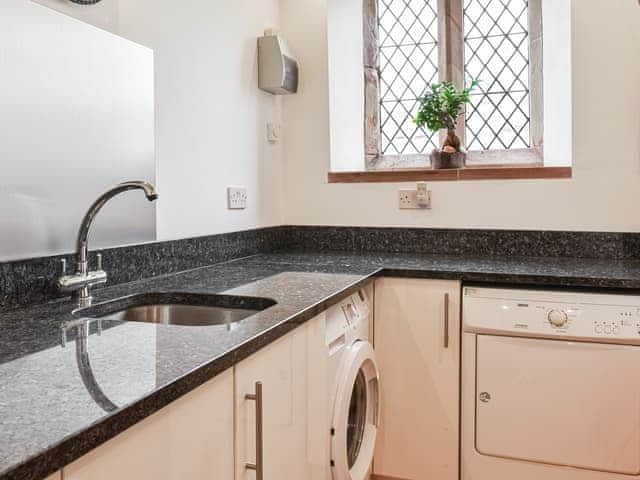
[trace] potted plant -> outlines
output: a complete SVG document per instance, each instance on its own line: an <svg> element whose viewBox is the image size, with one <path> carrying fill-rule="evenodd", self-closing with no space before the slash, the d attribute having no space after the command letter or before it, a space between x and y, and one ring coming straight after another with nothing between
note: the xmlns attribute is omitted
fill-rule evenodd
<svg viewBox="0 0 640 480"><path fill-rule="evenodd" d="M425 127L434 132L439 130L446 129L447 133L446 139L443 144L442 149L434 149L431 155L432 169L460 168L465 165L466 153L462 147L461 142L455 131L457 119L464 109L465 104L470 103L470 93L478 84L478 80L473 80L469 86L460 91L450 82L434 83L429 86L424 96L419 99L419 109L416 116L413 120L418 127Z"/></svg>

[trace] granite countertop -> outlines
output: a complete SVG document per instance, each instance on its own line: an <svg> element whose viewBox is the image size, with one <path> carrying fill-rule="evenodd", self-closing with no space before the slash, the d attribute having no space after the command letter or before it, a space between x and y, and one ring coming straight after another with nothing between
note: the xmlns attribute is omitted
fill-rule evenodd
<svg viewBox="0 0 640 480"><path fill-rule="evenodd" d="M640 291L640 261L526 258L494 258L407 254L275 253L260 255L171 275L105 288L96 293L95 303L137 293L160 292L225 293L274 299L277 304L233 326L183 327L103 320L100 335L93 322L87 349L95 382L108 401L101 401L79 372L74 327L68 328L66 345L61 342L62 327L78 320L71 313L73 306L68 299L0 313L0 425L0 480L39 479L57 470L235 364L343 298L378 275L457 279L469 282L625 290L631 292Z"/></svg>

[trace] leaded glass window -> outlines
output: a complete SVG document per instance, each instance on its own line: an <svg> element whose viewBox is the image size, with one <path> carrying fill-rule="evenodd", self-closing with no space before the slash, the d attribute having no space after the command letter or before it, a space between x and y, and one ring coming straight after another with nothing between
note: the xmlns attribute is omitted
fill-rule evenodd
<svg viewBox="0 0 640 480"><path fill-rule="evenodd" d="M427 154L440 143L438 134L416 127L412 121L418 106L418 99L430 83L447 80L461 86L475 79L480 79L480 87L472 96L472 101L459 123L458 132L468 151L505 150L539 151L542 144L542 51L541 0L365 0L365 12L377 12L371 18L378 27L370 46L377 45L378 58L376 63L379 73L378 104L374 109L366 98L365 111L369 112L364 133L378 139L368 145L378 145L377 151L367 150L370 157L421 154Z"/></svg>
<svg viewBox="0 0 640 480"><path fill-rule="evenodd" d="M530 148L530 102L528 16L528 0L464 0L464 40L465 74L468 83L474 78L480 81L479 90L472 95L472 102L466 113L466 145L469 150L484 150Z"/></svg>
<svg viewBox="0 0 640 480"><path fill-rule="evenodd" d="M380 80L380 102L382 154L413 154L425 151L434 147L434 134L417 128L412 121L412 117L418 106L418 100L425 90L428 84L438 80L438 39L437 2L433 0L379 0L378 6L379 18Z"/></svg>

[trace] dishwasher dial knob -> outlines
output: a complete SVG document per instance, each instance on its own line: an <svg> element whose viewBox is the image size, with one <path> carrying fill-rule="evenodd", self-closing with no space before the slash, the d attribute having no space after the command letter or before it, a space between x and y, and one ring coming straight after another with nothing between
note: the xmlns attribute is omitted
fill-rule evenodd
<svg viewBox="0 0 640 480"><path fill-rule="evenodd" d="M561 310L557 310L553 309L547 314L547 318L550 324L555 327L562 327L566 325L568 321L568 317L566 312Z"/></svg>

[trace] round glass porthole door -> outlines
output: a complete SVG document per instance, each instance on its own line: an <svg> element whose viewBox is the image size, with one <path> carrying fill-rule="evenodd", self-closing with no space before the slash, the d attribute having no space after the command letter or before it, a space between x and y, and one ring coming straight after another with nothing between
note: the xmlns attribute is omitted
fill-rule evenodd
<svg viewBox="0 0 640 480"><path fill-rule="evenodd" d="M354 385L350 401L347 428L347 446L348 465L351 469L356 462L359 454L364 436L367 416L367 385L363 372L359 371Z"/></svg>
<svg viewBox="0 0 640 480"><path fill-rule="evenodd" d="M378 421L379 385L379 375L372 346L369 342L360 341L354 343L346 352L334 407L333 432L331 447L333 480L366 480L373 457Z"/></svg>

